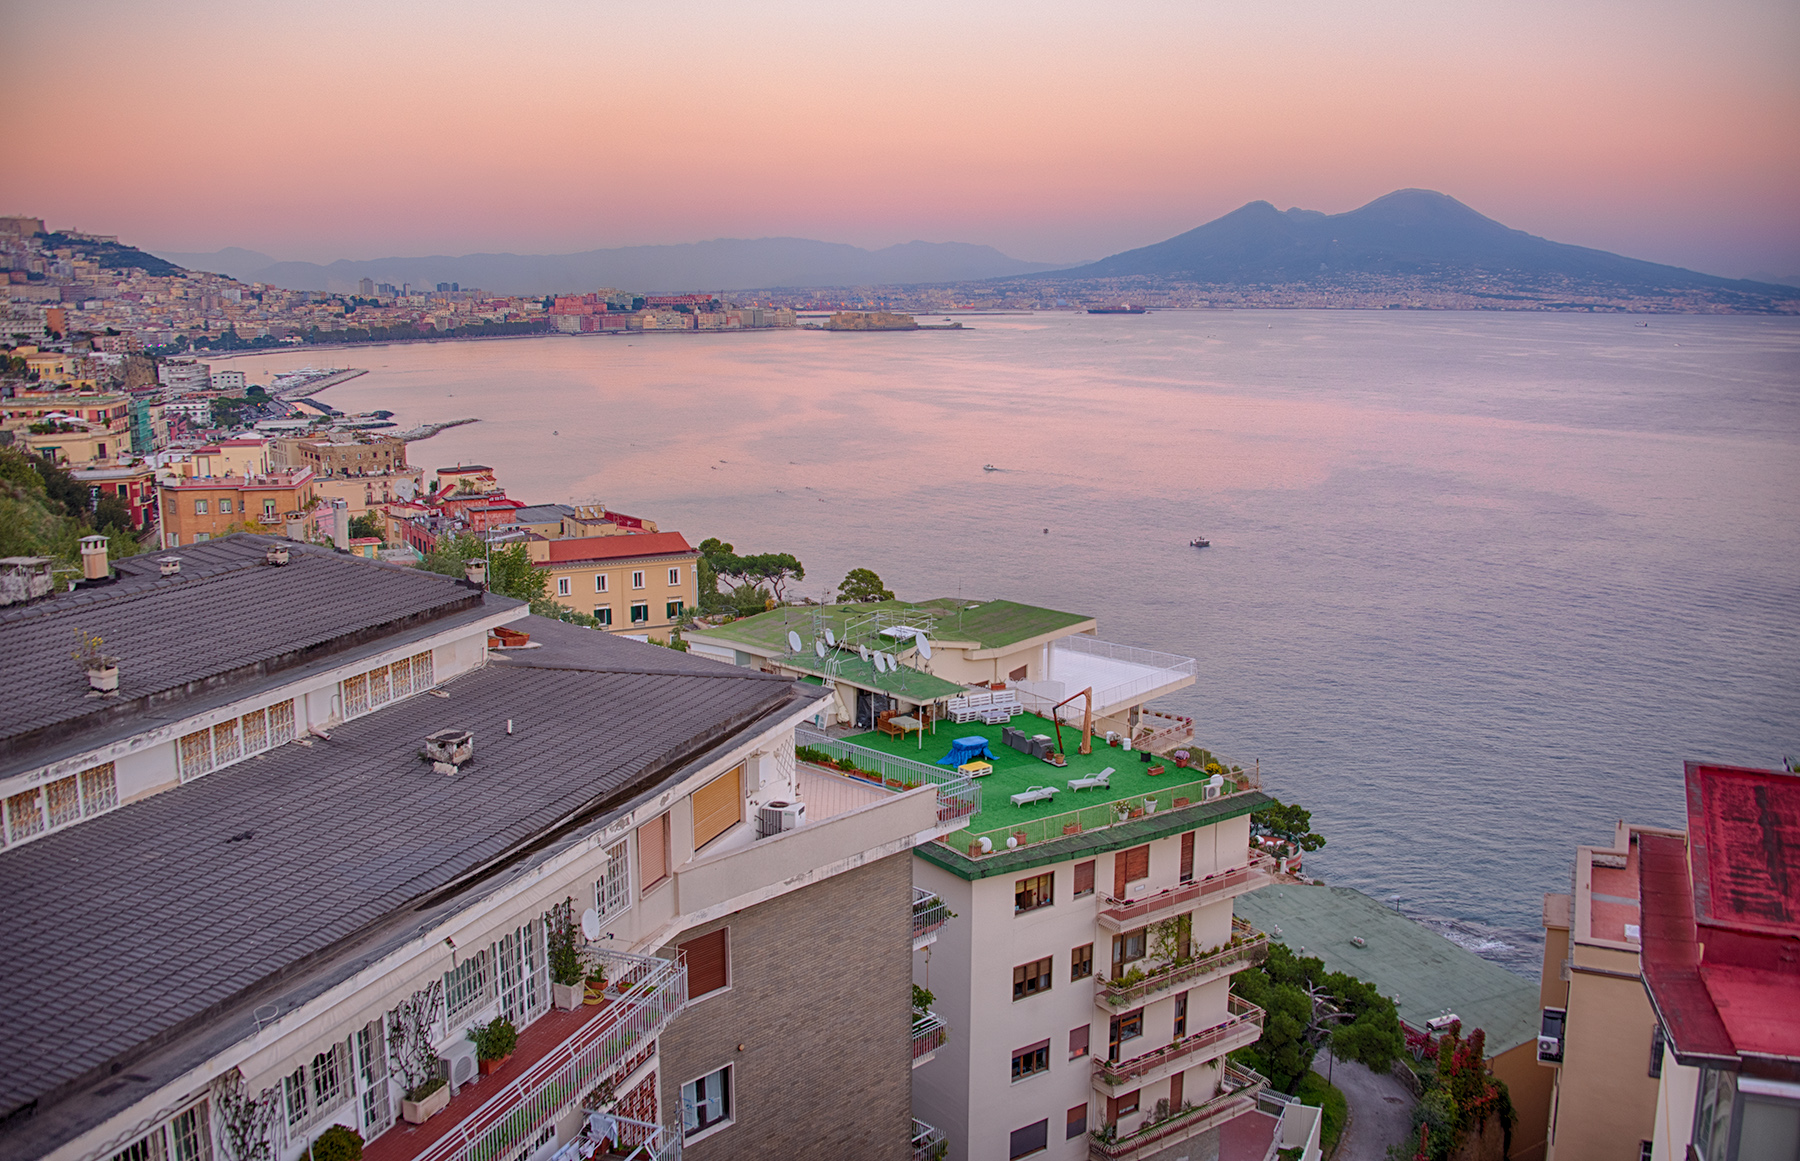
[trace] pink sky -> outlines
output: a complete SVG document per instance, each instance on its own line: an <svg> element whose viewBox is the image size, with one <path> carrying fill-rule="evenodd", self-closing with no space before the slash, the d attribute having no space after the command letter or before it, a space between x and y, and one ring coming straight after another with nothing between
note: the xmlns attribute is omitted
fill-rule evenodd
<svg viewBox="0 0 1800 1161"><path fill-rule="evenodd" d="M0 212L41 214L54 225L111 233L153 249L201 252L232 244L303 260L470 251L558 252L640 243L792 234L875 247L917 238L987 243L1022 258L1069 262L1160 240L1257 198L1337 213L1399 187L1432 187L1531 233L1724 274L1800 274L1800 7L1789 0L1445 2L1441 0L1184 0L1178 3L856 4L390 3L173 3L13 0L0 9L8 65L0 74Z"/></svg>

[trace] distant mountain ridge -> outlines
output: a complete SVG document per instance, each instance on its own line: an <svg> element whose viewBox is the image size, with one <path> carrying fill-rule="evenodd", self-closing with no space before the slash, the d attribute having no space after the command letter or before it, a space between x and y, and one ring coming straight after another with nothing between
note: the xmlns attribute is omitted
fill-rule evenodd
<svg viewBox="0 0 1800 1161"><path fill-rule="evenodd" d="M164 253L160 256L181 266L297 290L353 292L359 279L430 287L444 281L504 294L579 293L606 286L650 292L825 286L890 285L960 282L1029 274L1054 269L1055 265L1016 260L991 247L962 243L908 242L873 251L846 244L780 237L756 239L723 239L687 244L621 247L561 255L520 255L507 253L341 260L326 265L304 262L280 262L257 252L233 247L210 254Z"/></svg>
<svg viewBox="0 0 1800 1161"><path fill-rule="evenodd" d="M1374 278L1467 279L1472 275L1491 275L1502 281L1536 284L1557 280L1666 294L1672 291L1724 292L1793 298L1792 287L1720 277L1552 241L1505 226L1445 194L1420 188L1393 192L1356 209L1337 215L1295 208L1282 212L1266 201L1256 201L1174 238L1048 275L1059 281L1151 277L1190 283L1240 286L1278 284L1332 285Z"/></svg>

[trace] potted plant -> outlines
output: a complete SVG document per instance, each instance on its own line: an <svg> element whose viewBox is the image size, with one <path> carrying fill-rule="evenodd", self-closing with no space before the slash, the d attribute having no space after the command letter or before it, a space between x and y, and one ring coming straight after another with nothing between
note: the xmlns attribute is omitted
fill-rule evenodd
<svg viewBox="0 0 1800 1161"><path fill-rule="evenodd" d="M1186 769L1189 765L1191 756L1189 751L1185 749L1176 749L1172 755L1176 767Z"/></svg>
<svg viewBox="0 0 1800 1161"><path fill-rule="evenodd" d="M1163 774L1166 768L1161 764L1156 764L1149 767L1146 773L1149 776L1157 776Z"/></svg>
<svg viewBox="0 0 1800 1161"><path fill-rule="evenodd" d="M402 1118L412 1124L422 1124L445 1108L449 1102L450 1094L447 1078L438 1075L411 1089L407 1090L403 1097L401 1106Z"/></svg>
<svg viewBox="0 0 1800 1161"><path fill-rule="evenodd" d="M606 981L606 972L603 964L595 964L588 969L584 983L584 1003L600 1004L604 998L603 994Z"/></svg>
<svg viewBox="0 0 1800 1161"><path fill-rule="evenodd" d="M393 1011L388 1036L391 1057L403 1088L402 1117L411 1124L421 1124L445 1108L450 1098L445 1064L433 1048L431 1031L441 1014L443 1001L442 982L436 982L404 999Z"/></svg>
<svg viewBox="0 0 1800 1161"><path fill-rule="evenodd" d="M76 632L78 643L71 655L82 667L86 674L91 689L104 693L116 692L118 688L118 659L103 653L103 639L78 628Z"/></svg>
<svg viewBox="0 0 1800 1161"><path fill-rule="evenodd" d="M355 1130L340 1124L333 1124L316 1138L303 1156L303 1161L361 1161L363 1154L363 1137Z"/></svg>
<svg viewBox="0 0 1800 1161"><path fill-rule="evenodd" d="M580 960L579 931L573 909L573 900L571 896L562 903L554 905L549 914L547 926L548 965L551 977L552 1004L559 1010L572 1011L581 1007L585 1000L585 974Z"/></svg>
<svg viewBox="0 0 1800 1161"><path fill-rule="evenodd" d="M512 1054L517 1044L517 1030L505 1016L498 1016L485 1025L477 1025L468 1030L468 1038L475 1042L481 1075L490 1075L503 1065Z"/></svg>

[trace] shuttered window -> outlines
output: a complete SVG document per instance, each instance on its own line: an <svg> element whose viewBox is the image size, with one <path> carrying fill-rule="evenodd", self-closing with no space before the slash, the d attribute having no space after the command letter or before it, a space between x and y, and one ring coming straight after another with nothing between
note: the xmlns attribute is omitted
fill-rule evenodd
<svg viewBox="0 0 1800 1161"><path fill-rule="evenodd" d="M1095 887L1095 863L1092 859L1074 865L1074 887L1073 894L1076 898L1092 894Z"/></svg>
<svg viewBox="0 0 1800 1161"><path fill-rule="evenodd" d="M727 929L722 929L677 945L688 967L688 989L690 998L696 998L727 987L729 982L729 960Z"/></svg>
<svg viewBox="0 0 1800 1161"><path fill-rule="evenodd" d="M1115 888L1113 893L1115 898L1125 898L1128 884L1149 877L1149 845L1144 845L1119 852L1115 855Z"/></svg>
<svg viewBox="0 0 1800 1161"><path fill-rule="evenodd" d="M1194 872L1195 832L1187 832L1181 836L1179 873L1181 882L1188 882L1192 880Z"/></svg>
<svg viewBox="0 0 1800 1161"><path fill-rule="evenodd" d="M668 877L668 816L664 814L638 828L639 878L642 892L646 894Z"/></svg>
<svg viewBox="0 0 1800 1161"><path fill-rule="evenodd" d="M694 792L692 798L694 836L693 845L697 851L741 820L743 796L741 784L742 768L741 764Z"/></svg>

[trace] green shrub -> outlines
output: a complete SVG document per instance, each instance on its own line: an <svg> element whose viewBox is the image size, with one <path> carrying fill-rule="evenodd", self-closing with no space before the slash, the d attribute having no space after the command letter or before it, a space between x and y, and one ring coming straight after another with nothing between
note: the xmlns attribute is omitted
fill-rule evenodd
<svg viewBox="0 0 1800 1161"><path fill-rule="evenodd" d="M306 1155L312 1161L360 1161L363 1154L363 1139L357 1131L342 1125L333 1125L320 1134L312 1143Z"/></svg>
<svg viewBox="0 0 1800 1161"><path fill-rule="evenodd" d="M502 1059L511 1054L517 1044L517 1031L513 1024L502 1015L487 1024L473 1026L467 1035L476 1045L478 1058L489 1061Z"/></svg>

